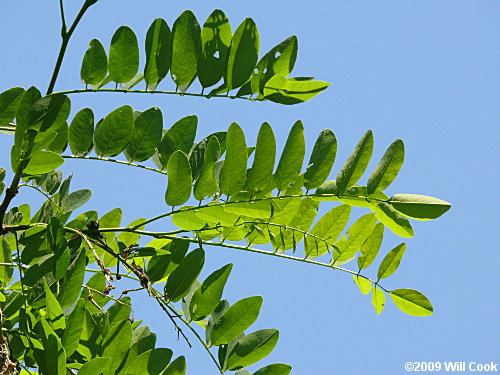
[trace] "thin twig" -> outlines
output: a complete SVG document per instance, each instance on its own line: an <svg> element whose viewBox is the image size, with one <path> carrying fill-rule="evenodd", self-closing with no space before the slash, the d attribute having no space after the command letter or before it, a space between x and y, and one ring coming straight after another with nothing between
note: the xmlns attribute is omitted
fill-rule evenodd
<svg viewBox="0 0 500 375"><path fill-rule="evenodd" d="M115 163L130 166L140 168L158 173L165 175L168 174L166 173L168 172L157 169L143 165L124 161L102 157L82 156L68 156L62 155L63 158L68 159L85 159L89 160L102 161Z"/></svg>

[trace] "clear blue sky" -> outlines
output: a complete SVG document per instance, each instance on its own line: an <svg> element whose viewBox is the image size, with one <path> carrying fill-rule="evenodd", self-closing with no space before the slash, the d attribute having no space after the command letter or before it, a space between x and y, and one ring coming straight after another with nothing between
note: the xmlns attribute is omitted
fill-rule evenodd
<svg viewBox="0 0 500 375"><path fill-rule="evenodd" d="M87 14L70 45L56 89L82 88L79 78L80 62L91 38L98 37L107 47L115 29L124 24L134 28L142 46L147 28L155 17L164 17L170 25L185 8L192 9L201 23L215 7L225 10L234 29L246 17L253 17L259 28L263 52L294 33L299 37L299 53L294 75L313 76L334 83L325 93L305 104L289 107L271 103L252 103L244 101L121 94L88 94L71 96L73 112L89 105L100 116L125 103L141 110L158 105L163 111L167 126L183 116L196 113L200 118L199 138L236 121L244 128L250 143L255 142L258 125L267 120L281 137L280 146L293 122L301 118L305 125L309 151L318 133L325 128L333 129L340 144L332 178L366 129L374 129L375 147L372 170L389 144L398 137L404 140L407 152L406 163L389 193L419 193L438 197L453 203L451 212L434 222L414 222L415 238L411 239L400 269L384 283L389 288L415 288L426 294L434 304L435 314L427 319L405 316L389 301L384 312L376 317L368 297L361 295L348 275L311 266L225 249L209 249L204 275L228 262L235 264L225 295L232 302L250 295L262 295L265 303L255 328L278 328L282 334L278 346L264 363L283 362L293 364L294 374L343 375L383 374L403 375L405 361L500 361L499 282L500 251L498 246L499 124L500 3L494 0L348 1L164 1L100 0ZM56 0L48 1L3 1L0 7L0 91L15 86L35 85L45 92L59 46L60 22ZM69 161L63 167L64 173L75 173L73 188L90 187L95 194L86 207L104 213L115 207L124 207L124 221L157 215L166 209L162 200L167 181L162 176L99 162ZM216 374L205 353L197 345L189 351L183 342L176 343L176 333L153 302L145 299L135 303L135 318L147 320L159 336L161 344L187 353L189 375ZM0 165L7 168L11 139L0 135ZM69 21L83 0L66 1ZM385 252L399 240L393 236L385 236ZM34 205L38 198L22 190Z"/></svg>

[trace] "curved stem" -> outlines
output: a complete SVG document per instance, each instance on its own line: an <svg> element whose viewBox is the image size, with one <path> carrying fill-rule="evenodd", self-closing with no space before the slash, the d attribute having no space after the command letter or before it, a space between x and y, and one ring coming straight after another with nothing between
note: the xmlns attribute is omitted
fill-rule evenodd
<svg viewBox="0 0 500 375"><path fill-rule="evenodd" d="M27 187L31 188L35 190L44 196L48 200L56 207L60 209L62 209L62 207L56 204L51 197L40 189L35 186L28 184L23 183L18 185L20 187Z"/></svg>
<svg viewBox="0 0 500 375"><path fill-rule="evenodd" d="M217 94L213 95L192 93L185 92L183 93L176 91L158 91L136 90L114 89L76 89L74 90L70 90L57 92L53 94L63 94L67 95L71 94L104 92L111 93L123 93L146 94L162 94L184 96L203 97L208 99L213 97L217 98L221 98L240 99L252 101L263 101L246 97L234 96L221 95Z"/></svg>
<svg viewBox="0 0 500 375"><path fill-rule="evenodd" d="M102 161L120 164L135 167L140 168L158 173L165 175L167 175L167 173L168 172L157 169L143 165L138 164L124 161L102 157L82 156L66 156L62 155L63 158L68 159L84 159L91 160Z"/></svg>

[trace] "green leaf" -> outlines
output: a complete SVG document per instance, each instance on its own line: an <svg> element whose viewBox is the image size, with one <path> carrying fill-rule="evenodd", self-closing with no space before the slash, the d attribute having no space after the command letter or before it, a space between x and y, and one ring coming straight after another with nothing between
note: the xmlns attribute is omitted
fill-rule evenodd
<svg viewBox="0 0 500 375"><path fill-rule="evenodd" d="M406 250L406 243L401 243L389 252L385 257L379 267L378 272L378 281L391 275L396 271L399 266L401 260Z"/></svg>
<svg viewBox="0 0 500 375"><path fill-rule="evenodd" d="M375 308L376 314L380 314L383 310L385 305L385 300L386 298L384 292L380 289L375 286L373 287L372 288L372 304Z"/></svg>
<svg viewBox="0 0 500 375"><path fill-rule="evenodd" d="M99 218L99 224L101 229L106 228L115 228L120 226L122 217L122 212L121 208L115 208ZM108 232L104 234L107 243L111 243L115 236L115 232Z"/></svg>
<svg viewBox="0 0 500 375"><path fill-rule="evenodd" d="M24 173L28 175L39 175L43 174L48 173L56 169L64 163L64 159L56 153L49 151L36 151L31 154L30 159L25 169L24 168Z"/></svg>
<svg viewBox="0 0 500 375"><path fill-rule="evenodd" d="M181 151L176 151L169 159L167 168L168 178L168 184L165 196L166 203L170 206L179 206L185 203L189 198L191 194L192 174L189 161L186 155Z"/></svg>
<svg viewBox="0 0 500 375"><path fill-rule="evenodd" d="M136 357L126 368L126 369L122 371L124 375L138 375L142 374L155 375L164 374L163 370L166 368L172 355L172 351L170 349L162 348L157 348L145 352Z"/></svg>
<svg viewBox="0 0 500 375"><path fill-rule="evenodd" d="M98 358L94 358L87 362L82 366L78 372L79 375L94 375L104 368L106 368L109 363L110 358L104 357L96 357Z"/></svg>
<svg viewBox="0 0 500 375"><path fill-rule="evenodd" d="M116 30L112 38L110 47L108 69L111 80L117 83L125 83L133 79L136 74L137 74L139 65L139 51L137 38L133 30L127 26L122 26Z"/></svg>
<svg viewBox="0 0 500 375"><path fill-rule="evenodd" d="M102 295L98 293L89 293L88 288L82 289L80 298L85 301L86 309L87 310L92 313L95 313L99 311L94 305L88 298L89 294L93 295L92 299L102 308L110 300ZM104 275L101 273L97 273L89 279L86 283L87 286L91 288L103 292L106 286L106 281Z"/></svg>
<svg viewBox="0 0 500 375"><path fill-rule="evenodd" d="M81 290L85 274L85 270L87 259L84 251L80 251L67 270L64 278L62 282L58 296L58 300L61 305L63 309L69 307L77 300Z"/></svg>
<svg viewBox="0 0 500 375"><path fill-rule="evenodd" d="M301 77L288 78L283 76L284 75L277 74L270 79L266 84L263 91L263 98L280 104L291 105L301 103L311 99L326 89L331 84L323 81L314 81L309 78Z"/></svg>
<svg viewBox="0 0 500 375"><path fill-rule="evenodd" d="M336 179L337 193L342 194L348 189L355 184L364 173L372 156L373 148L373 135L371 130L368 130L358 143L354 150L349 157L343 166Z"/></svg>
<svg viewBox="0 0 500 375"><path fill-rule="evenodd" d="M195 78L197 73L197 64L200 41L200 26L195 16L190 10L186 10L178 17L174 23L172 30L171 46L172 50L171 76L179 91L185 92Z"/></svg>
<svg viewBox="0 0 500 375"><path fill-rule="evenodd" d="M414 316L427 316L432 315L433 311L433 307L430 301L421 293L415 290L411 289L397 289L389 292L390 297L399 309L407 314Z"/></svg>
<svg viewBox="0 0 500 375"><path fill-rule="evenodd" d="M249 366L261 360L271 353L276 345L279 338L279 331L275 329L264 329L252 333L239 339L235 346L229 355L226 366L228 369L233 371L243 367Z"/></svg>
<svg viewBox="0 0 500 375"><path fill-rule="evenodd" d="M269 190L273 183L273 172L276 154L276 140L271 126L265 121L261 126L258 134L254 158L252 167L248 172L246 187L254 194Z"/></svg>
<svg viewBox="0 0 500 375"><path fill-rule="evenodd" d="M193 296L196 291L201 286L201 282L197 280L191 285L191 287L189 291L182 299L182 310L184 315L187 322L191 322L192 320L189 307Z"/></svg>
<svg viewBox="0 0 500 375"><path fill-rule="evenodd" d="M376 257L380 249L382 242L383 238L384 228L385 228L383 223L377 223L371 234L361 247L361 253L358 259L358 266L360 270L364 269L370 266Z"/></svg>
<svg viewBox="0 0 500 375"><path fill-rule="evenodd" d="M112 327L104 339L102 357L107 357L111 359L105 368L101 368L103 375L108 375L115 374L115 372L119 367L131 345L132 335L132 329L130 321L127 319Z"/></svg>
<svg viewBox="0 0 500 375"><path fill-rule="evenodd" d="M351 207L346 204L335 207L322 217L320 219L315 225L310 232L310 234L325 240L330 243L334 243L343 231L349 219L351 211ZM307 255L312 258L320 256L326 253L332 247L328 247L323 241L320 241L317 246L313 248L311 252Z"/></svg>
<svg viewBox="0 0 500 375"><path fill-rule="evenodd" d="M153 256L147 264L147 274L151 282L159 282L163 280L175 270L185 257L189 247L189 242L181 240L173 240L168 248L171 254Z"/></svg>
<svg viewBox="0 0 500 375"><path fill-rule="evenodd" d="M2 125L10 123L16 116L17 111L22 98L25 92L23 88L19 87L15 87L5 91L0 94L0 124Z"/></svg>
<svg viewBox="0 0 500 375"><path fill-rule="evenodd" d="M47 369L47 374L56 375L66 375L66 355L63 347L58 337L44 318L41 318L40 323L42 330L43 355L45 360L44 363Z"/></svg>
<svg viewBox="0 0 500 375"><path fill-rule="evenodd" d="M413 237L414 233L410 223L407 218L400 214L391 206L387 203L383 202L379 202L376 204L371 205L372 211L375 212L377 219L379 220L393 232L399 236L406 238L410 238Z"/></svg>
<svg viewBox="0 0 500 375"><path fill-rule="evenodd" d="M107 74L108 64L106 52L101 42L97 39L92 39L89 44L89 47L85 53L80 72L80 76L83 83L92 85L96 85L103 81Z"/></svg>
<svg viewBox="0 0 500 375"><path fill-rule="evenodd" d="M227 309L222 315L214 324L211 331L209 345L222 345L228 343L237 337L253 324L256 320L259 314L263 300L261 296L254 296L252 297L248 297L238 301Z"/></svg>
<svg viewBox="0 0 500 375"><path fill-rule="evenodd" d="M69 131L67 122L63 122L58 128L52 131L56 133L55 137L46 148L47 151L52 151L61 154L66 150L68 143L68 133Z"/></svg>
<svg viewBox="0 0 500 375"><path fill-rule="evenodd" d="M171 45L170 47L171 30L163 18L157 18L151 25L147 32L145 45L146 55L146 63L144 73L144 77L148 89L154 90L159 83L167 74L170 68L171 58Z"/></svg>
<svg viewBox="0 0 500 375"><path fill-rule="evenodd" d="M260 201L254 201L237 203L233 203L233 201L229 201L232 203L222 206L225 212L235 214L239 216L247 216L253 218L258 218L269 219L271 216L273 208L271 201L262 200Z"/></svg>
<svg viewBox="0 0 500 375"><path fill-rule="evenodd" d="M67 316L67 327L62 337L62 344L65 350L67 356L69 357L76 351L82 333L85 316L85 302L83 299L79 299L75 307L69 316Z"/></svg>
<svg viewBox="0 0 500 375"><path fill-rule="evenodd" d="M164 135L158 148L159 159L164 168L167 167L169 158L174 152L179 150L187 154L189 153L193 145L196 134L198 118L195 114L190 116L187 116L177 121Z"/></svg>
<svg viewBox="0 0 500 375"><path fill-rule="evenodd" d="M186 361L184 356L180 356L170 363L163 373L161 374L164 375L185 375L186 371Z"/></svg>
<svg viewBox="0 0 500 375"><path fill-rule="evenodd" d="M46 313L45 317L48 322L54 331L64 330L66 327L66 323L64 315L61 307L57 299L51 291L45 279L43 279L44 286L46 297Z"/></svg>
<svg viewBox="0 0 500 375"><path fill-rule="evenodd" d="M227 132L217 132L211 134L200 142L194 145L189 155L193 176L193 180L198 178L203 168L204 162L204 156L209 140L214 136L218 139L221 149L221 155L225 153L226 147L226 138ZM223 161L216 162L216 170L220 172L220 168L221 167L217 168L218 164L223 163ZM219 177L216 171L216 173L216 179Z"/></svg>
<svg viewBox="0 0 500 375"><path fill-rule="evenodd" d="M288 38L273 48L263 56L257 64L254 72L251 78L251 93L263 94L266 83L274 76L278 74L287 77L293 69L296 60L298 47L297 37L295 35Z"/></svg>
<svg viewBox="0 0 500 375"><path fill-rule="evenodd" d="M218 305L221 299L225 285L232 269L233 264L229 264L211 273L202 284L195 292L191 299L189 309L191 318L196 321L203 319L212 313Z"/></svg>
<svg viewBox="0 0 500 375"><path fill-rule="evenodd" d="M124 153L129 161L144 161L153 156L162 139L163 119L161 110L157 107L153 107L141 113L135 120L132 135Z"/></svg>
<svg viewBox="0 0 500 375"><path fill-rule="evenodd" d="M62 206L65 212L70 212L76 210L82 206L90 199L92 195L92 191L88 189L81 189L71 193L62 200Z"/></svg>
<svg viewBox="0 0 500 375"><path fill-rule="evenodd" d="M58 94L55 94L46 96L36 101L32 106L29 112L28 119L28 129L44 132L59 128L67 119L69 115L71 106L71 101L66 95Z"/></svg>
<svg viewBox="0 0 500 375"><path fill-rule="evenodd" d="M257 62L260 43L259 35L256 24L251 18L247 18L237 28L232 38L229 50L228 57L227 66L224 77L226 87L228 92L241 86L249 79Z"/></svg>
<svg viewBox="0 0 500 375"><path fill-rule="evenodd" d="M141 234L132 232L126 232L124 231L118 235L118 239L120 240L127 245L135 244L138 243L141 236ZM146 218L140 218L135 220L126 227L129 228L135 228L137 225L142 223L146 221ZM142 230L144 229L144 225L139 227L136 229Z"/></svg>
<svg viewBox="0 0 500 375"><path fill-rule="evenodd" d="M45 275L52 271L54 267L54 254L48 254L50 255L45 255L40 258L36 263L26 270L23 281L26 286L33 287L37 281L41 279Z"/></svg>
<svg viewBox="0 0 500 375"><path fill-rule="evenodd" d="M89 108L84 108L75 115L69 127L68 136L69 146L74 156L83 156L89 153L93 146L94 124L94 112Z"/></svg>
<svg viewBox="0 0 500 375"><path fill-rule="evenodd" d="M356 275L353 275L353 279L356 284L359 288L362 294L365 295L370 293L372 286L371 287L371 282L367 279L363 277L360 277Z"/></svg>
<svg viewBox="0 0 500 375"><path fill-rule="evenodd" d="M205 150L203 168L200 177L196 181L194 187L194 198L200 201L206 198L213 196L217 190L217 183L215 175L215 165L221 154L220 144L216 136L212 136L209 141Z"/></svg>
<svg viewBox="0 0 500 375"><path fill-rule="evenodd" d="M301 121L297 121L291 129L274 176L276 186L279 191L283 191L287 189L290 184L295 182L300 174L305 154L305 150L304 127Z"/></svg>
<svg viewBox="0 0 500 375"><path fill-rule="evenodd" d="M40 91L36 87L32 86L25 92L20 101L16 114L15 144L20 145L25 137L29 127L29 114L32 107L41 97Z"/></svg>
<svg viewBox="0 0 500 375"><path fill-rule="evenodd" d="M5 237L2 237L0 244L0 263L12 263L12 250L10 246ZM0 284L4 289L8 286L12 278L13 272L14 271L13 267L2 266L0 269Z"/></svg>
<svg viewBox="0 0 500 375"><path fill-rule="evenodd" d="M333 132L328 129L324 129L320 134L317 139L311 155L307 169L304 176L305 180L304 183L304 187L309 190L319 187L327 179L329 175L336 157L337 147L337 141Z"/></svg>
<svg viewBox="0 0 500 375"><path fill-rule="evenodd" d="M205 260L205 253L203 249L199 248L189 253L180 264L170 275L165 286L165 295L173 302L177 302L189 292L190 288L202 270Z"/></svg>
<svg viewBox="0 0 500 375"><path fill-rule="evenodd" d="M47 230L47 242L48 242L50 251L54 253L55 257L54 256L55 266L54 277L58 280L62 279L65 275L67 269L70 265L70 255L65 234L65 230L63 225L60 220L56 217L51 217L48 223Z"/></svg>
<svg viewBox="0 0 500 375"><path fill-rule="evenodd" d="M118 324L123 321L129 319L131 314L131 301L130 297L126 296L121 298L120 302L116 302L111 305L107 311L108 315L109 323L109 327L113 327L114 325Z"/></svg>
<svg viewBox="0 0 500 375"><path fill-rule="evenodd" d="M405 152L403 140L398 139L391 144L383 156L377 167L370 176L367 183L367 190L370 195L378 191L382 191L392 183L396 177L404 161Z"/></svg>
<svg viewBox="0 0 500 375"><path fill-rule="evenodd" d="M419 220L432 220L437 218L444 214L451 208L451 204L437 198L427 196L414 194L396 194L390 198L389 204L395 209L405 216Z"/></svg>
<svg viewBox="0 0 500 375"><path fill-rule="evenodd" d="M255 372L254 375L289 375L292 369L292 367L288 365L279 363L275 364L272 364L264 367Z"/></svg>
<svg viewBox="0 0 500 375"><path fill-rule="evenodd" d="M226 157L220 173L219 183L221 193L228 196L232 196L240 192L245 183L247 168L247 162L248 158L247 147L244 132L238 124L232 123L228 129L226 141Z"/></svg>
<svg viewBox="0 0 500 375"><path fill-rule="evenodd" d="M96 128L94 136L94 145L99 156L115 156L122 152L127 145L133 132L134 125L133 110L128 104L115 110L106 116L100 125Z"/></svg>
<svg viewBox="0 0 500 375"><path fill-rule="evenodd" d="M229 46L231 42L232 32L228 19L222 10L216 9L210 15L205 22L201 31L201 48L198 57L198 77L201 84L204 88L215 85L223 76L226 66L228 56Z"/></svg>
<svg viewBox="0 0 500 375"><path fill-rule="evenodd" d="M347 239L342 239L338 241L336 245L338 246L339 250L335 251L334 264L338 265L345 263L351 259L361 247L369 236L370 236L376 224L376 219L374 214L366 214L358 219L347 231Z"/></svg>

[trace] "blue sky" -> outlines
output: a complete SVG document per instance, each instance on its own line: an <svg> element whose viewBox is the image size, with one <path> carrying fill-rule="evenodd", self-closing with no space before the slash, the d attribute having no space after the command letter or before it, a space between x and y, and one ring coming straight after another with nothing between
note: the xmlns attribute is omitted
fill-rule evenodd
<svg viewBox="0 0 500 375"><path fill-rule="evenodd" d="M375 148L369 171L373 169L388 145L398 137L406 144L406 161L395 183L387 190L391 193L416 193L439 197L454 204L451 211L435 222L414 222L415 237L407 242L407 252L398 271L385 282L386 288L414 288L428 295L435 307L433 317L417 318L404 315L390 301L380 316L374 314L369 298L360 294L349 275L316 267L228 249L209 248L204 275L231 261L235 265L224 295L232 302L247 296L262 295L265 303L254 329L277 327L281 333L279 345L264 363L283 362L292 364L295 374L342 375L379 374L403 374L405 361L499 361L499 290L498 271L500 255L495 235L499 227L498 213L499 111L500 86L498 70L500 25L498 18L500 3L494 0L384 1L194 1L179 2L116 0L100 0L86 15L68 49L56 90L83 88L79 78L80 62L91 38L99 38L107 48L114 30L123 24L133 27L142 46L147 28L156 16L165 18L170 26L183 9L192 9L201 23L215 7L225 10L234 29L246 17L252 17L259 27L262 53L292 34L299 36L299 52L294 76L313 76L333 84L326 92L306 104L293 106L232 100L122 94L85 94L72 96L72 113L89 105L99 117L126 103L141 111L156 105L163 110L166 127L185 115L196 114L200 117L198 139L216 130L224 130L234 120L243 127L250 143L254 143L259 125L266 120L274 127L281 148L291 125L299 118L304 122L309 151L321 129L332 128L340 144L332 179L365 130L374 130ZM36 86L45 91L59 47L60 22L56 0L40 2L3 1L0 16L0 91L15 86ZM139 217L152 217L167 209L162 200L167 181L160 175L104 163L75 160L63 165L64 174L74 173L73 188L91 188L95 194L86 207L104 213L115 207L124 208L124 223ZM189 351L154 304L146 299L135 302L135 319L145 319L158 335L161 344L188 355L188 375L217 374L198 345ZM0 135L0 166L7 167L11 139ZM81 1L67 1L67 18L71 21ZM400 239L387 235L383 251L389 251ZM30 202L40 202L32 193L21 191Z"/></svg>

